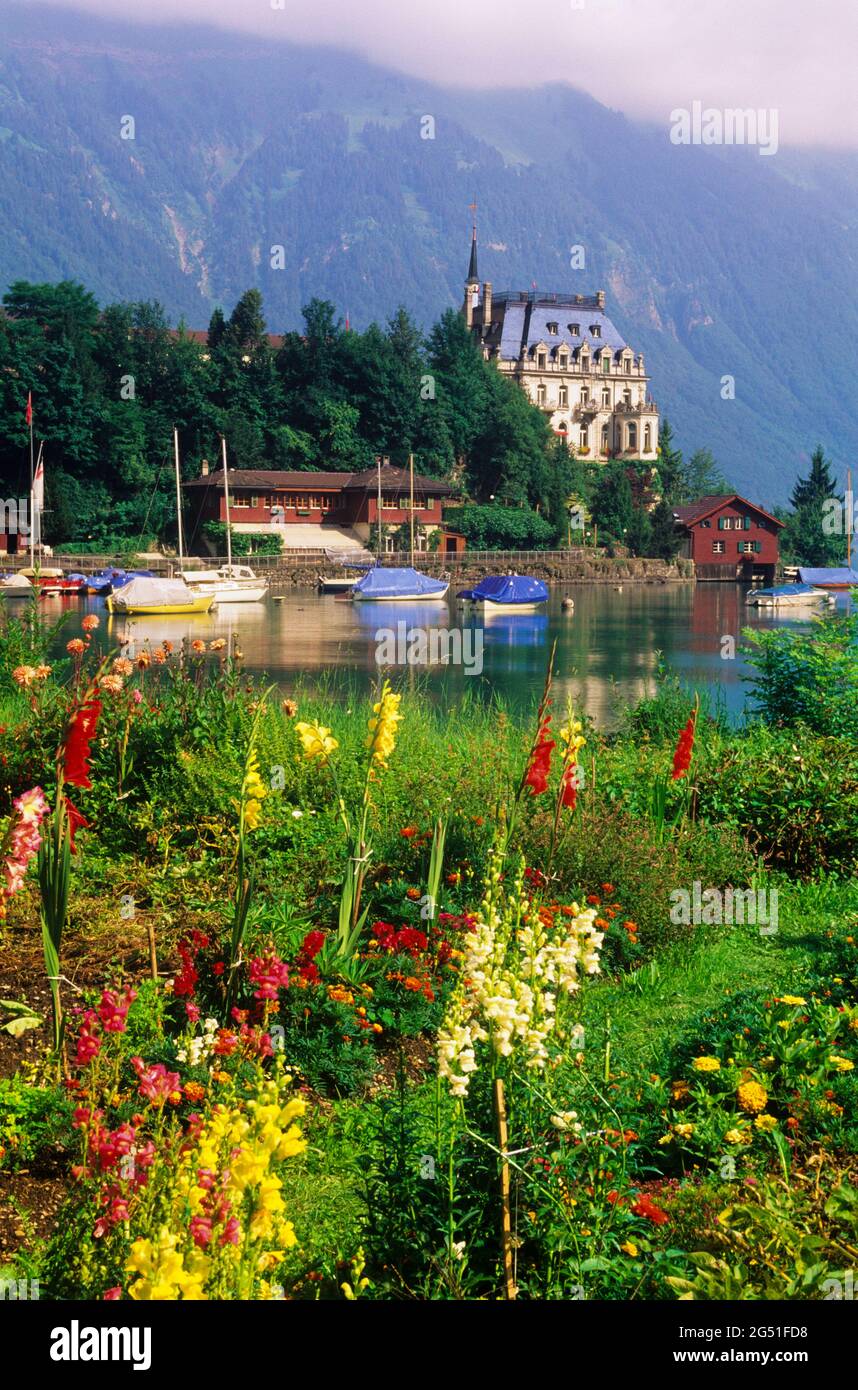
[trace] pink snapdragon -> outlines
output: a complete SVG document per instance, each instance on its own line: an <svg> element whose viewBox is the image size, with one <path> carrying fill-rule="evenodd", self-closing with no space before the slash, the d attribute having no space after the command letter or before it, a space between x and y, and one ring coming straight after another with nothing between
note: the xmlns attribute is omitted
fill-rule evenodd
<svg viewBox="0 0 858 1390"><path fill-rule="evenodd" d="M277 1000L279 988L288 986L288 968L273 949L269 949L260 956L251 959L249 963L249 974L250 982L258 986L254 993L255 998L261 1000Z"/></svg>
<svg viewBox="0 0 858 1390"><path fill-rule="evenodd" d="M131 1057L131 1064L140 1080L139 1092L142 1097L159 1106L175 1096L180 1097L180 1079L178 1074L169 1072L163 1064L154 1064L147 1067L141 1057Z"/></svg>

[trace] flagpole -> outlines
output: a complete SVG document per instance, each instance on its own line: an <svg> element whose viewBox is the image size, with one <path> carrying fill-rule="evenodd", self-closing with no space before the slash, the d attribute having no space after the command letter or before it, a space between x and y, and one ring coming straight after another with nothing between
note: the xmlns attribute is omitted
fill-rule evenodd
<svg viewBox="0 0 858 1390"><path fill-rule="evenodd" d="M31 401L31 393L28 393L29 437L30 469L31 482L30 493L30 568L35 569L34 551L35 541L35 487L34 444L34 431Z"/></svg>
<svg viewBox="0 0 858 1390"><path fill-rule="evenodd" d="M177 508L178 543L179 570L180 576L183 572L184 566L182 516L181 480L178 429L174 427L173 435L174 442L175 476L176 486Z"/></svg>

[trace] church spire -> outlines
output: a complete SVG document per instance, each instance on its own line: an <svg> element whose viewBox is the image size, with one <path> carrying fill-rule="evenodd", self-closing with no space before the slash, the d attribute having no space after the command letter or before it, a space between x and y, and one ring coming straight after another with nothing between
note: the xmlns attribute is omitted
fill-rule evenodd
<svg viewBox="0 0 858 1390"><path fill-rule="evenodd" d="M477 238L476 215L477 206L476 201L470 205L470 209L473 213L473 226L469 268L466 284L470 285L479 283L477 263Z"/></svg>

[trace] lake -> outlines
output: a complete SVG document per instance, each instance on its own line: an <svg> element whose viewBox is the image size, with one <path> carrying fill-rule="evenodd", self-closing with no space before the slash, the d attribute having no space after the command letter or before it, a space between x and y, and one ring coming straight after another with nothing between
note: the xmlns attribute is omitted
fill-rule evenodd
<svg viewBox="0 0 858 1390"><path fill-rule="evenodd" d="M467 618L454 601L414 604L373 604L298 589L276 602L224 606L210 615L156 619L109 617L102 600L45 599L47 613L70 609L60 645L78 630L77 618L85 609L102 615L99 639L112 646L127 636L137 645L184 638L237 637L247 670L268 676L285 693L323 679L327 688L370 686L379 675L378 654L404 662L409 652L408 632L415 627L435 634L436 647L450 639L456 646L446 662L444 649L426 652L431 664L393 668L392 678L419 687L425 698L446 702L469 690L477 698L489 698L495 691L515 707L532 706L538 699L552 642L557 641L556 701L562 704L567 694L602 727L616 723L618 706L651 692L660 661L672 668L689 686L717 688L729 714L736 719L745 705L747 665L741 653L741 629L787 625L807 630L809 614L767 616L745 606L745 590L737 584L660 585L570 585L554 592L544 613ZM575 601L572 612L562 609L561 598L567 595Z"/></svg>

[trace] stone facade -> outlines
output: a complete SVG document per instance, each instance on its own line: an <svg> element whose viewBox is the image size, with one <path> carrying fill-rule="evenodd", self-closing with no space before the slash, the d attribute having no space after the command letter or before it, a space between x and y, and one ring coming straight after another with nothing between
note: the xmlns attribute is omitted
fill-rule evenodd
<svg viewBox="0 0 858 1390"><path fill-rule="evenodd" d="M480 344L485 357L518 382L549 419L550 427L580 456L603 463L612 458L656 461L658 445L659 417L657 404L651 399L643 355L633 352L606 314L604 291L592 296L553 293L506 291L494 293L490 282L480 283L477 272L477 249L475 232L463 307L464 319Z"/></svg>

